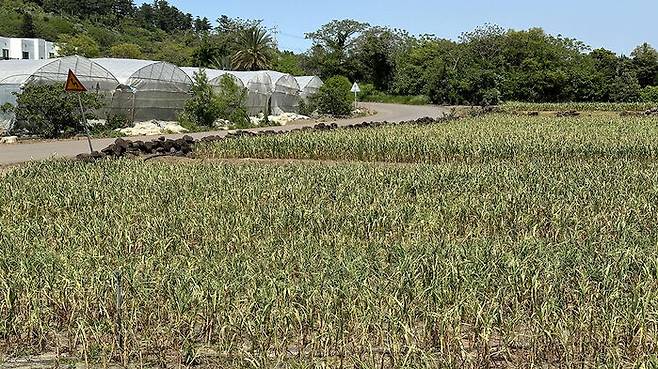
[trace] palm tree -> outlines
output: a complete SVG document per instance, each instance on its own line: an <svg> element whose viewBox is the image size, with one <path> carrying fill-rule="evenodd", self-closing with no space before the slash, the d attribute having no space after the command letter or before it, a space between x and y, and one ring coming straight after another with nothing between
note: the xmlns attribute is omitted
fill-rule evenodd
<svg viewBox="0 0 658 369"><path fill-rule="evenodd" d="M233 67L239 70L246 70L253 71L267 69L270 67L273 56L273 38L264 30L258 27L253 27L244 30L239 33L237 41L237 50L232 59Z"/></svg>

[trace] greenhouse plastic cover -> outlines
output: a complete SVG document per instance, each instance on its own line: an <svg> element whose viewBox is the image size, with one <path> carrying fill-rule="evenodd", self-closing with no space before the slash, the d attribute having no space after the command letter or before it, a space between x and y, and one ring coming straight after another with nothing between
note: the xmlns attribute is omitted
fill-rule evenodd
<svg viewBox="0 0 658 369"><path fill-rule="evenodd" d="M190 96L189 92L192 82L189 76L180 68L170 63L146 60L101 58L92 60L104 67L116 77L119 83L113 95L109 110L111 115L120 115L134 121L156 120L171 121L177 120L179 115Z"/></svg>
<svg viewBox="0 0 658 369"><path fill-rule="evenodd" d="M240 88L245 88L244 82L238 78L234 75L226 71L214 69L207 68L187 67L180 68L192 79L194 79L195 74L199 72L202 68L205 72L209 83L214 86L218 86L223 76L227 75L231 77Z"/></svg>
<svg viewBox="0 0 658 369"><path fill-rule="evenodd" d="M130 59L99 58L92 60L105 68L114 75L121 85L130 87L139 91L160 91L187 92L192 84L190 77L180 68L170 63L146 60Z"/></svg>
<svg viewBox="0 0 658 369"><path fill-rule="evenodd" d="M273 85L270 76L264 72L226 71L230 74L238 78L248 90L247 102L246 105L248 114L254 116L265 112L270 109L268 105L273 91L272 87Z"/></svg>
<svg viewBox="0 0 658 369"><path fill-rule="evenodd" d="M323 81L317 76L302 76L298 77L295 77L300 87L302 97L307 98L312 95L318 92L320 88L324 85Z"/></svg>
<svg viewBox="0 0 658 369"><path fill-rule="evenodd" d="M271 110L276 115L286 112L297 112L298 110L300 97L300 87L296 79L291 75L280 72L268 70L264 72L269 75L272 82L272 87Z"/></svg>
<svg viewBox="0 0 658 369"><path fill-rule="evenodd" d="M43 60L16 60L0 61L0 105L7 103L16 104L16 97L13 93L18 93L25 84L35 84L64 83L68 76L68 71L72 70L89 91L107 92L115 89L118 83L117 79L108 71L101 66L86 58L77 56ZM13 114L0 113L0 129L8 129L13 122Z"/></svg>

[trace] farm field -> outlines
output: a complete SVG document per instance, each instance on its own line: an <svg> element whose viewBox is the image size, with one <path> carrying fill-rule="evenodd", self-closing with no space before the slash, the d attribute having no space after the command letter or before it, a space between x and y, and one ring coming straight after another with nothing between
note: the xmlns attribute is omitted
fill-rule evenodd
<svg viewBox="0 0 658 369"><path fill-rule="evenodd" d="M655 159L658 155L658 117L572 117L566 118L517 116L505 114L495 114L486 116L430 125L393 125L364 130L338 130L327 132L302 132L286 135L253 137L241 140L225 140L199 149L199 156L210 158L277 158L373 161L407 163L442 163L461 161L469 163L518 159L548 158L559 159Z"/></svg>
<svg viewBox="0 0 658 369"><path fill-rule="evenodd" d="M502 105L503 110L508 111L558 111L573 110L587 112L599 112L603 111L612 112L624 112L622 111L639 112L657 108L657 102L633 102L623 103L619 102L615 103L597 102L582 102L560 103L540 103L518 102L507 102Z"/></svg>
<svg viewBox="0 0 658 369"><path fill-rule="evenodd" d="M574 118L524 117L499 114L430 125L401 125L355 130L339 130L225 140L198 148L199 159L177 163L130 160L103 161L92 164L65 161L31 163L0 175L0 354L7 358L42 352L67 353L91 363L125 362L155 366L175 363L244 368L269 367L304 368L327 367L391 368L482 367L651 367L658 364L658 202L658 118ZM318 162L260 163L221 162L225 158L311 159Z"/></svg>

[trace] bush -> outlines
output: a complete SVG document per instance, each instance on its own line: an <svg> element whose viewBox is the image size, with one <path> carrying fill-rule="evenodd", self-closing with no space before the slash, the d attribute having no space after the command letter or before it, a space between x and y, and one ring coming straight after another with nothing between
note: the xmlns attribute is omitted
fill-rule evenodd
<svg viewBox="0 0 658 369"><path fill-rule="evenodd" d="M307 98L306 99L302 98L299 103L299 114L306 116L311 116L317 111L317 107L315 103L316 99L316 95L312 95Z"/></svg>
<svg viewBox="0 0 658 369"><path fill-rule="evenodd" d="M66 35L61 35L56 45L59 48L58 51L59 56L65 56L78 55L90 58L95 58L101 56L100 48L97 42L92 38L84 34L81 34L76 36Z"/></svg>
<svg viewBox="0 0 658 369"><path fill-rule="evenodd" d="M204 70L200 70L199 72L194 74L193 84L191 88L192 98L187 101L180 119L182 123L189 123L194 126L212 126L219 116L218 108L214 102L215 94L213 88L209 83L207 76Z"/></svg>
<svg viewBox="0 0 658 369"><path fill-rule="evenodd" d="M647 86L642 89L641 94L641 98L643 102L647 102L649 103L653 102L658 103L658 86Z"/></svg>
<svg viewBox="0 0 658 369"><path fill-rule="evenodd" d="M351 92L350 92L352 84L346 77L340 76L336 76L327 80L316 95L313 100L318 107L318 111L322 114L327 114L335 116L346 116L351 114L352 110L353 96Z"/></svg>
<svg viewBox="0 0 658 369"><path fill-rule="evenodd" d="M479 105L484 106L489 106L498 105L502 102L501 98L501 94L499 90L496 88L491 88L487 89L483 92L481 100L479 101Z"/></svg>
<svg viewBox="0 0 658 369"><path fill-rule="evenodd" d="M429 97L422 95L393 95L383 92L377 90L373 84L364 84L359 87L361 87L361 91L358 96L360 101L367 102L392 103L395 104L418 105L426 105L431 103Z"/></svg>
<svg viewBox="0 0 658 369"><path fill-rule="evenodd" d="M215 103L217 103L219 118L227 120L231 122L238 128L247 127L250 122L246 108L247 90L237 85L234 80L228 75L224 75L220 80L219 87L219 91L216 91Z"/></svg>
<svg viewBox="0 0 658 369"><path fill-rule="evenodd" d="M203 70L195 74L192 88L191 89L193 96L186 104L180 119L184 127L194 130L197 126L212 127L217 119L223 119L232 122L235 126L242 127L247 126L249 121L245 106L246 96L246 90L239 87L231 77L227 75L223 76L217 89L209 84L205 71Z"/></svg>
<svg viewBox="0 0 658 369"><path fill-rule="evenodd" d="M75 93L67 93L61 84L54 84L50 85L27 85L20 93L16 93L17 99L16 107L12 109L16 116L16 123L11 130L16 133L24 133L42 136L46 138L54 138L73 135L84 132L84 127L81 123L81 117L78 99ZM103 101L101 96L94 93L81 93L84 109L91 110L103 108ZM91 114L86 117L91 119Z"/></svg>

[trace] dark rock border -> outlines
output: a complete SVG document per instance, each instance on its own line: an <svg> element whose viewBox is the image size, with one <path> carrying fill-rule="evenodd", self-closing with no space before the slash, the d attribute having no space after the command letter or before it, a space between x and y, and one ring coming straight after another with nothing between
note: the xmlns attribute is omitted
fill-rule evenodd
<svg viewBox="0 0 658 369"><path fill-rule="evenodd" d="M187 134L179 139L167 139L163 136L151 141L130 140L119 138L112 144L101 150L77 155L75 159L85 162L91 162L106 158L134 158L142 156L150 156L149 158L161 156L191 156L194 150L194 146L199 143L215 142L227 139L238 139L244 137L267 136L289 134L297 132L328 131L339 129L352 129L371 128L392 125L401 125L408 124L425 125L443 123L459 119L453 116L439 118L424 117L413 121L394 123L385 121L379 122L365 122L340 126L335 123L319 123L311 127L296 128L288 131L277 131L273 130L255 131L242 130L230 132L225 136L210 135L197 140Z"/></svg>

